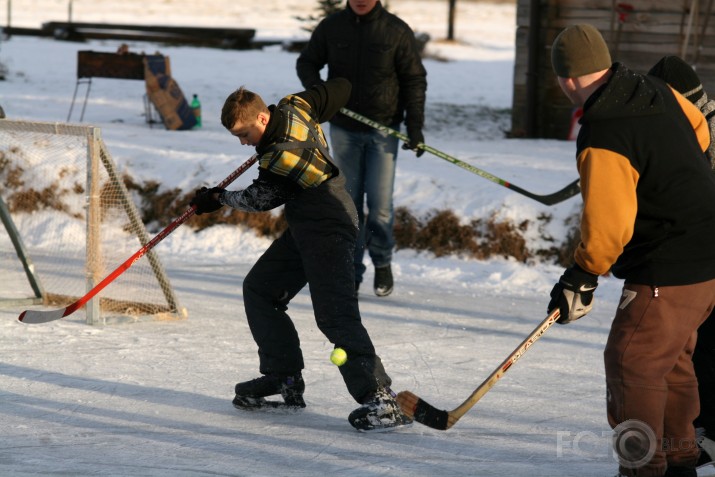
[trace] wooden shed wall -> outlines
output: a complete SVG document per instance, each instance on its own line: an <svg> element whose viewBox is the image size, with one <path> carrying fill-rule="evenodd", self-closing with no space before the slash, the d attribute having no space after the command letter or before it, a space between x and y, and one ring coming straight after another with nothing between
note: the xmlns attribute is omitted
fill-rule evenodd
<svg viewBox="0 0 715 477"><path fill-rule="evenodd" d="M601 31L610 48L613 60L622 62L635 71L646 73L663 55L679 55L695 67L709 95L715 97L715 19L712 20L713 0L631 0L627 2L612 0L517 0L516 53L514 75L512 117L512 135L563 139L568 136L573 107L560 90L551 68L550 47L558 33L567 26L578 23L590 23ZM533 105L530 110L527 94L531 8L532 3L539 6L537 48L534 56L536 64L532 78L536 84L531 88ZM618 6L624 3L631 6L633 10L622 18L618 12L624 10ZM528 111L534 111L533 122L527 119Z"/></svg>

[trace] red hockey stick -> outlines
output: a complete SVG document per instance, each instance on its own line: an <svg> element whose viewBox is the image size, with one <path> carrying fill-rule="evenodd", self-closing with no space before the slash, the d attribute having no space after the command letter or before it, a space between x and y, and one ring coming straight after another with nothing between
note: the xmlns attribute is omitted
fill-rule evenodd
<svg viewBox="0 0 715 477"><path fill-rule="evenodd" d="M405 415L429 427L440 430L446 430L450 428L480 400L496 383L517 360L526 352L528 348L546 332L561 316L557 306L532 332L492 373L463 403L453 410L439 410L409 391L402 391L397 396L397 401Z"/></svg>
<svg viewBox="0 0 715 477"><path fill-rule="evenodd" d="M63 309L45 311L31 310L23 311L18 318L19 321L30 324L44 323L57 320L69 315L81 308L85 304L130 267L145 254L192 216L195 212L197 206L192 206L172 222L145 245L86 294L78 300ZM250 158L221 182L218 187L225 188L256 162L258 158L257 154Z"/></svg>

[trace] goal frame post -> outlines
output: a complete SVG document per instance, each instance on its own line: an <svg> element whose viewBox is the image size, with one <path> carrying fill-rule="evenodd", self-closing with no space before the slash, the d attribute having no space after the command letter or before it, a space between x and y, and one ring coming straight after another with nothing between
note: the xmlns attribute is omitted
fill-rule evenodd
<svg viewBox="0 0 715 477"><path fill-rule="evenodd" d="M101 136L101 128L95 126L25 120L1 119L0 124L0 131L15 132L21 133L26 132L53 135L79 136L86 141L86 167L85 210L86 242L85 265L86 291L92 290L104 277L100 259L101 255L101 199L100 168L104 169L113 186L119 190L121 205L141 245L144 246L151 240L139 212L119 174L107 147ZM180 305L163 266L154 250L149 250L145 255L170 312L161 314L163 319L185 319L188 315L187 310ZM5 207L9 221L5 220L4 213L0 210L6 228L25 270L36 297L29 300L46 302L40 280L24 247L19 233L12 221L9 209ZM86 323L92 325L106 324L101 309L101 298L97 295L85 304ZM18 300L4 300L0 297L0 305L16 305Z"/></svg>
<svg viewBox="0 0 715 477"><path fill-rule="evenodd" d="M34 294L34 298L18 299L6 299L0 298L1 302L8 305L42 304L45 299L45 294L40 279L36 272L30 257L5 202L0 195L0 218L10 239L30 285Z"/></svg>

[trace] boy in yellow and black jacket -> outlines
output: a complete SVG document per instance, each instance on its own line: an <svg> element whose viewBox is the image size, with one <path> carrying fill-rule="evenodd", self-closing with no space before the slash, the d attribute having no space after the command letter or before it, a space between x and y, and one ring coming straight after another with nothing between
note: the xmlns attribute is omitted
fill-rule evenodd
<svg viewBox="0 0 715 477"><path fill-rule="evenodd" d="M284 204L288 228L265 252L247 275L243 285L244 307L253 337L258 346L261 377L237 384L233 405L240 409L283 406L298 408L305 407L303 396L305 385L301 374L304 364L299 338L293 322L286 312L290 301L305 285L309 285L317 325L330 342L346 351L348 359L339 369L351 396L361 405L347 417L352 426L361 431L384 430L411 424L401 411L389 386L391 382L361 321L354 285L353 256L357 232L357 211L344 186L345 180L331 159L320 124L334 116L350 97L351 85L346 79L336 78L302 92L286 96L278 104L267 107L259 95L240 87L226 99L222 112L222 124L245 145L255 146L259 159L259 176L248 188L238 191L227 191L217 188L199 191L192 204L197 206L197 213L212 212L225 205L244 211L266 211ZM283 397L283 402L267 401L265 397L279 394Z"/></svg>

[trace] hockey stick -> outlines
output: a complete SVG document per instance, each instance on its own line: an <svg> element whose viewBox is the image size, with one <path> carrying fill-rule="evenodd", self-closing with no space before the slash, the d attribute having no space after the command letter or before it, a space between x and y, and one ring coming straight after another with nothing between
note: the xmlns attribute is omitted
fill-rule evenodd
<svg viewBox="0 0 715 477"><path fill-rule="evenodd" d="M480 400L496 383L504 374L526 351L533 343L537 340L559 319L560 313L556 307L534 330L464 402L452 411L439 410L421 399L410 391L402 391L397 396L397 401L405 415L429 427L440 430L446 430L450 428Z"/></svg>
<svg viewBox="0 0 715 477"><path fill-rule="evenodd" d="M419 143L417 147L491 181L539 202L546 205L553 205L569 199L580 192L579 180L576 180L559 191L546 195L537 195L489 173L423 143ZM359 114L345 108L341 108L340 112L351 118L397 138L409 144L409 138L408 136Z"/></svg>
<svg viewBox="0 0 715 477"><path fill-rule="evenodd" d="M160 232L150 241L81 298L63 309L45 311L33 310L23 311L18 318L19 321L30 324L46 323L60 319L71 314L83 306L109 284L130 267L145 254L192 216L195 212L197 206L192 206ZM257 161L259 155L255 154L245 162L221 182L218 187L225 188Z"/></svg>

